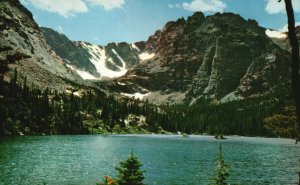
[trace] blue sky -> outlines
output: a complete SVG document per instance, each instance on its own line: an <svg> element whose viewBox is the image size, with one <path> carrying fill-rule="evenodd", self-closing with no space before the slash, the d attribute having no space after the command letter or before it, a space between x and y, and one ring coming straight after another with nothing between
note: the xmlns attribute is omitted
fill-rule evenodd
<svg viewBox="0 0 300 185"><path fill-rule="evenodd" d="M33 14L34 18L40 26L49 27L54 29L66 35L72 40L77 40L86 41L94 44L105 45L110 42L120 42L125 41L130 43L138 41L145 40L157 30L162 29L166 22L177 19L182 17L186 18L191 15L196 11L201 11L208 15L218 12L231 12L239 14L246 19L250 18L258 21L261 26L274 29L282 29L286 24L286 16L284 10L284 3L278 3L278 0L21 0L21 3L27 7ZM296 17L296 22L300 23L300 0L293 0Z"/></svg>

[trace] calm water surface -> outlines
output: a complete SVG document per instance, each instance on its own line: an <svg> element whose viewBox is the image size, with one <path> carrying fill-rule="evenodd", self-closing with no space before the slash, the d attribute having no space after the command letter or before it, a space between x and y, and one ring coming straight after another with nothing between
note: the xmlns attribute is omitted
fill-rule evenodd
<svg viewBox="0 0 300 185"><path fill-rule="evenodd" d="M143 169L147 171L145 175L147 184L170 185L195 185L208 184L215 173L216 159L219 144L222 145L226 163L231 163L231 172L230 181L236 183L254 185L266 184L290 185L297 184L298 180L297 172L300 170L300 145L295 145L293 140L285 139L256 138L238 137L230 137L226 140L219 141L210 136L193 136L187 139L177 136L133 136L109 136L89 135L87 136L38 136L12 137L0 138L0 184L20 184L24 185L30 184L89 185L102 181L102 176L107 175L115 177L116 173L114 167L118 165L120 161L127 158L132 149L139 159L144 164Z"/></svg>

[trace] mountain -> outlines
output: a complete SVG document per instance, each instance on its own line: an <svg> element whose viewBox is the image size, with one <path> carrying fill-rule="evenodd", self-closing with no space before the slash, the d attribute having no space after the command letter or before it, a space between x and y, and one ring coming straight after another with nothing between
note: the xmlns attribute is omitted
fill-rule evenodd
<svg viewBox="0 0 300 185"><path fill-rule="evenodd" d="M246 20L238 15L231 13L218 13L214 15L205 17L203 13L197 12L186 20L182 18L175 21L168 22L161 31L157 31L154 35L150 37L146 43L146 48L150 48L154 55L154 57L144 62L139 64L129 71L123 76L117 79L114 88L119 90L119 92L129 96L139 95L151 102L164 103L188 101L191 101L203 98L218 102L222 102L247 98L248 97L259 96L269 92L276 87L286 84L289 80L289 75L290 55L288 51L284 50L269 37L266 34L267 30L259 25L255 20Z"/></svg>
<svg viewBox="0 0 300 185"><path fill-rule="evenodd" d="M78 41L73 41L69 40L66 36L55 31L49 28L40 28L45 37L47 42L52 48L64 61L68 67L72 70L77 72L83 79L88 80L103 80L110 79L122 76L129 70L150 56L148 54L143 52L145 50L145 46L144 42L140 42L129 44L125 42L117 43L110 43L105 46L100 46L91 44L86 42Z"/></svg>
<svg viewBox="0 0 300 185"><path fill-rule="evenodd" d="M291 104L289 91L290 81L290 46L286 34L261 27L253 20L246 20L235 14L227 13L205 16L200 11L186 19L182 18L167 23L162 30L156 31L148 40L134 43L109 43L105 47L81 41L72 41L64 35L49 28L40 28L34 21L31 13L16 0L1 0L0 5L0 130L0 135L23 134L72 134L113 132L118 133L143 133L143 129L157 133L168 131L175 133L179 131L187 133L232 134L257 136L270 134L263 125L263 120L275 114L279 114ZM144 102L133 100L127 97L149 100ZM157 106L153 104L168 104L170 106Z"/></svg>
<svg viewBox="0 0 300 185"><path fill-rule="evenodd" d="M110 43L105 46L94 45L83 41L71 41L64 35L49 28L39 28L32 18L32 14L16 0L5 0L0 2L1 14L0 30L1 48L0 59L3 66L8 62L10 68L17 68L22 74L27 76L28 81L42 86L62 90L72 82L88 85L94 84L99 88L104 89L116 95L120 95L143 99L153 103L171 103L194 102L202 98L216 102L225 102L259 96L267 94L275 89L289 83L290 73L290 57L288 40L285 33L278 32L260 27L255 20L245 20L241 16L231 13L218 13L214 15L205 17L203 13L197 12L186 20L182 18L167 23L162 30L156 31L148 40L134 43ZM12 76L10 71L6 77Z"/></svg>
<svg viewBox="0 0 300 185"><path fill-rule="evenodd" d="M39 27L34 20L32 14L27 9L22 6L18 0L2 0L0 3L0 61L2 70L1 75L3 78L9 80L12 75L12 69L16 69L19 73L19 76L27 77L27 82L32 83L41 87L54 89L61 91L71 86L73 82L84 83L84 81L75 73L66 66L64 61L56 54L46 42L45 38ZM4 69L7 69L11 69L4 75Z"/></svg>

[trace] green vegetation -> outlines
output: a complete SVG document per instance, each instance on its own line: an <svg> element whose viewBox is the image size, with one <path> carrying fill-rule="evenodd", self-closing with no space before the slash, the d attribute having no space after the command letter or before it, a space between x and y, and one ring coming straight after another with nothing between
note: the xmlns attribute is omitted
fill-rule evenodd
<svg viewBox="0 0 300 185"><path fill-rule="evenodd" d="M108 176L104 176L104 183L98 183L98 185L144 185L143 180L145 179L144 175L144 171L139 168L143 165L141 163L136 156L132 152L129 156L127 160L123 161L121 161L119 166L114 169L116 169L118 173L117 180L114 179ZM219 147L219 151L217 160L216 173L215 177L212 178L212 183L209 184L211 185L230 185L227 181L229 177L230 165L229 165L225 163L221 145Z"/></svg>
<svg viewBox="0 0 300 185"><path fill-rule="evenodd" d="M230 172L229 174L230 167L229 165L225 163L221 145L219 147L219 152L217 162L216 173L217 173L215 177L212 178L213 182L211 185L229 185L229 183L225 181L229 178Z"/></svg>
<svg viewBox="0 0 300 185"><path fill-rule="evenodd" d="M293 106L287 106L289 107L285 107L281 114L275 114L270 117L268 117L264 119L265 127L266 128L273 132L276 135L282 137L298 139L300 138L298 130L298 123L296 113L296 108Z"/></svg>
<svg viewBox="0 0 300 185"><path fill-rule="evenodd" d="M275 136L272 132L265 128L263 123L263 119L277 113L282 112L282 108L289 103L290 96L290 92L277 89L273 89L275 90L268 95L259 97L219 104L213 104L205 100L201 100L191 106L186 104L180 105L164 106L163 109L166 113L165 121L160 122L163 129L173 132L179 131L190 134L191 133L207 133L211 135L233 135L256 136Z"/></svg>
<svg viewBox="0 0 300 185"><path fill-rule="evenodd" d="M137 157L132 152L129 156L127 160L123 162L120 162L120 166L115 168L118 172L118 179L117 181L118 185L142 185L144 184L143 181L145 179L143 174L145 171L140 170L140 168L142 165L139 161Z"/></svg>
<svg viewBox="0 0 300 185"><path fill-rule="evenodd" d="M29 86L27 84L26 77L20 77L15 70L15 75L9 83L2 80L0 82L0 135L39 134L83 134L87 133L100 134L114 133L118 134L135 133L145 134L146 133L177 133L178 131L189 134L202 134L207 133L212 135L231 134L253 136L274 136L278 132L272 132L264 126L263 121L265 118L281 113L283 107L291 103L285 100L289 99L289 92L277 90L267 96L259 97L219 104L214 104L205 100L201 100L191 106L187 104L154 106L148 103L126 98L116 98L111 95L107 95L96 89L91 89L80 92L80 96L76 95L77 90L72 89L68 92L60 93L46 89L43 90L33 85Z"/></svg>
<svg viewBox="0 0 300 185"><path fill-rule="evenodd" d="M155 125L148 124L153 122L146 121L146 116L148 120L158 120L159 114L157 108L145 103L128 99L116 99L112 96L106 96L103 92L96 90L89 90L82 92L80 96L77 96L72 92L59 93L48 89L43 90L33 85L28 87L26 77L20 77L15 70L15 74L10 82L0 81L0 135L39 134L73 134L96 133L129 133L136 132L143 133L156 132L159 128ZM127 125L125 122L127 119Z"/></svg>
<svg viewBox="0 0 300 185"><path fill-rule="evenodd" d="M139 169L142 165L141 163L136 156L132 152L129 156L127 160L123 161L120 162L120 166L115 168L118 173L117 181L112 178L107 176L104 176L104 183L98 185L144 185L143 180L145 179L144 174L145 171Z"/></svg>

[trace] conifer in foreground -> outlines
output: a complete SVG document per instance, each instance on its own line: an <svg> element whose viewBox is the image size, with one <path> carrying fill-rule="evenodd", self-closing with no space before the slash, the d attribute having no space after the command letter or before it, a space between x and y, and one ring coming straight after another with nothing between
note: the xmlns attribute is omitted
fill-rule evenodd
<svg viewBox="0 0 300 185"><path fill-rule="evenodd" d="M221 145L219 147L219 152L217 162L216 172L217 172L216 176L212 178L214 182L210 185L230 185L226 181L228 178L230 174L229 173L230 167L229 165L225 163Z"/></svg>
<svg viewBox="0 0 300 185"><path fill-rule="evenodd" d="M120 162L120 166L115 168L118 172L119 173L118 175L117 184L120 185L144 185L143 180L145 179L144 174L145 171L141 170L140 169L140 168L142 165L136 156L132 152L126 161Z"/></svg>

